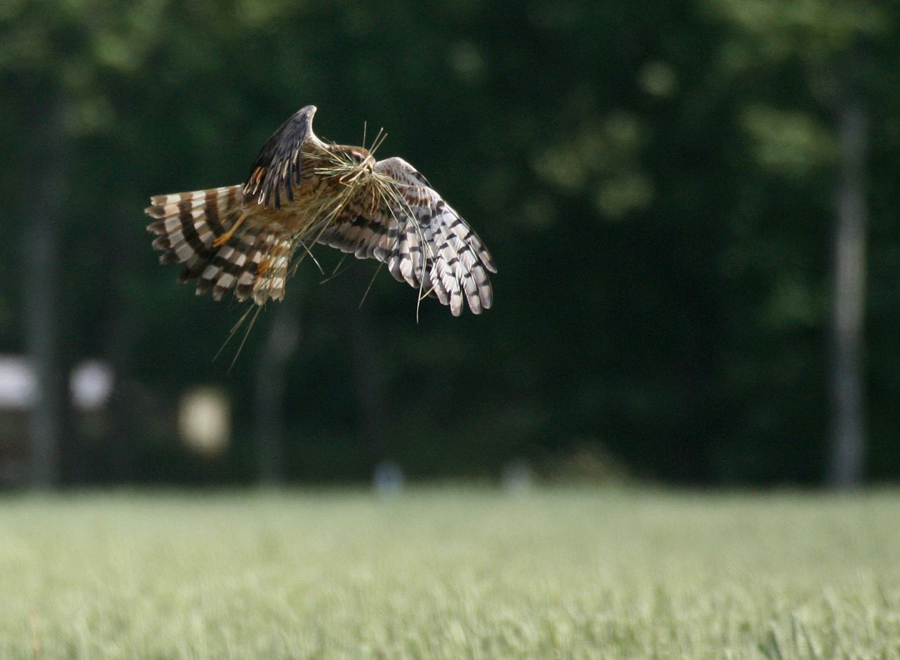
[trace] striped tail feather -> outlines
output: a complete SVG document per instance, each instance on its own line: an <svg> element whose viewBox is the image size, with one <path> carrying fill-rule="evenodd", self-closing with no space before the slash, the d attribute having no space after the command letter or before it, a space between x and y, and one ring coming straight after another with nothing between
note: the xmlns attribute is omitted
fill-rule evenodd
<svg viewBox="0 0 900 660"><path fill-rule="evenodd" d="M184 265L178 279L182 282L198 279L196 292L199 296L211 288L214 300L219 300L232 288L238 300L243 301L251 297L256 304L263 305L268 299L283 300L285 282L292 249L291 237L278 228L260 226L247 216L243 204L243 186L237 185L213 189L151 197L151 206L144 211L155 220L148 226L148 231L157 235L152 247L163 252L160 258L161 264L180 263Z"/></svg>

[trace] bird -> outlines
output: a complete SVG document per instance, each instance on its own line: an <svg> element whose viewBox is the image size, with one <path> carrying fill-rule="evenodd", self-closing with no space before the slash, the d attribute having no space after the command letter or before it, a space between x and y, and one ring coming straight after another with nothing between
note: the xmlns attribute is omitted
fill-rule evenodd
<svg viewBox="0 0 900 660"><path fill-rule="evenodd" d="M466 306L476 315L492 306L493 294L489 273L497 273L493 257L469 224L447 203L422 174L402 158L392 157L376 161L370 150L360 146L337 145L317 138L311 125L317 108L309 104L290 117L268 140L253 163L246 183L197 191L153 196L145 213L153 219L146 229L156 236L151 246L161 252L161 264L182 264L179 282L195 281L198 296L210 290L217 301L231 290L238 301L250 301L261 307L269 301L284 300L286 281L298 262L316 243L330 246L361 259L374 259L382 263L394 278L418 290L420 299L434 297L458 317Z"/></svg>

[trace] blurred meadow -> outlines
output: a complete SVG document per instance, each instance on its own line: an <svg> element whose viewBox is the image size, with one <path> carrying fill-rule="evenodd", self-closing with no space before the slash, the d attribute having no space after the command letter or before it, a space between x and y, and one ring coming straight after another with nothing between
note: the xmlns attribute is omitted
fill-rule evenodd
<svg viewBox="0 0 900 660"><path fill-rule="evenodd" d="M535 658L652 658L733 659L894 658L900 654L900 566L898 562L900 498L894 491L828 498L799 493L775 493L765 496L699 494L573 487L511 495L485 488L432 487L384 498L353 490L289 491L274 493L128 493L9 499L0 508L0 657L11 659L195 660L337 658Z"/></svg>

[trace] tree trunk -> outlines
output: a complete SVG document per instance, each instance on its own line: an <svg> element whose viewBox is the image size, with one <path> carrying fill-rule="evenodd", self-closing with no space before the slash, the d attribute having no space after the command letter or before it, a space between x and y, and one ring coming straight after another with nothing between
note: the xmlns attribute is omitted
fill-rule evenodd
<svg viewBox="0 0 900 660"><path fill-rule="evenodd" d="M385 392L381 350L370 305L363 305L351 311L350 328L352 347L354 385L361 413L362 436L365 440L367 453L373 470L383 462L390 459L384 433Z"/></svg>
<svg viewBox="0 0 900 660"><path fill-rule="evenodd" d="M135 314L126 291L127 282L131 272L134 254L132 242L133 228L127 213L123 210L121 219L111 231L110 239L117 249L110 251L108 264L109 272L108 282L110 287L109 314L105 346L105 356L113 372L114 385L107 407L109 430L107 436L110 471L110 479L115 483L132 482L135 478L135 438L136 434L131 407L131 392L128 386L134 352Z"/></svg>
<svg viewBox="0 0 900 660"><path fill-rule="evenodd" d="M36 391L29 423L31 472L30 483L34 489L49 490L59 483L60 450L62 427L62 407L66 405L67 387L64 370L59 367L57 333L59 325L59 241L66 199L66 176L71 146L61 126L60 107L50 110L37 138L34 167L36 186L27 191L24 207L28 216L26 220L24 271L26 350L36 378Z"/></svg>
<svg viewBox="0 0 900 660"><path fill-rule="evenodd" d="M865 192L866 186L865 165L867 141L866 114L858 101L852 95L842 101L838 111L841 152L841 175L838 193L834 260L834 289L832 327L832 411L831 446L827 478L828 485L833 488L846 489L858 486L862 479L866 446L863 373L866 249L866 214Z"/></svg>
<svg viewBox="0 0 900 660"><path fill-rule="evenodd" d="M256 372L254 420L257 452L258 481L265 486L278 486L284 482L283 458L284 452L284 426L283 422L285 367L296 348L300 333L300 326L295 302L279 303L267 341L262 349Z"/></svg>

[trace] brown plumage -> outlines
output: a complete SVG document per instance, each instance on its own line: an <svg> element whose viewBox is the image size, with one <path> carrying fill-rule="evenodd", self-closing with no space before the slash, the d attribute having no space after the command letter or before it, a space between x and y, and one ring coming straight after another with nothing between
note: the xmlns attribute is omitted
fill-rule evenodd
<svg viewBox="0 0 900 660"><path fill-rule="evenodd" d="M154 196L145 212L155 220L147 228L158 236L152 245L163 252L160 262L184 264L178 281L197 280L198 295L210 289L216 301L232 289L240 301L250 298L258 305L283 298L291 257L299 250L308 250L316 241L362 258L373 258L385 263L393 277L419 290L420 296L432 295L459 316L465 300L475 315L492 306L492 292L488 271L497 272L492 257L478 236L413 167L399 157L376 161L366 148L326 144L312 133L313 106L305 106L280 127L260 151L246 184L186 193Z"/></svg>

